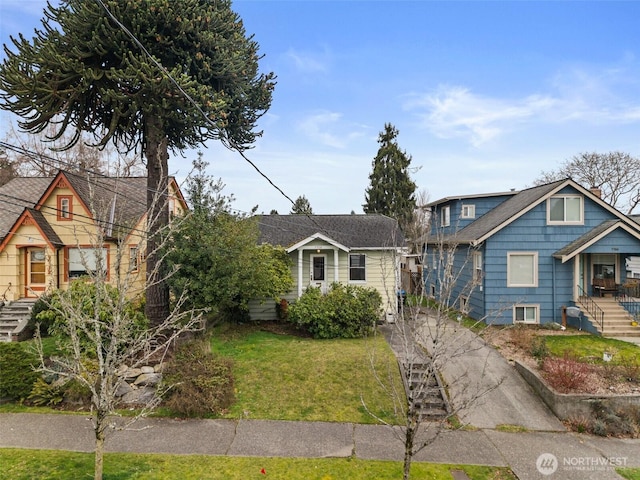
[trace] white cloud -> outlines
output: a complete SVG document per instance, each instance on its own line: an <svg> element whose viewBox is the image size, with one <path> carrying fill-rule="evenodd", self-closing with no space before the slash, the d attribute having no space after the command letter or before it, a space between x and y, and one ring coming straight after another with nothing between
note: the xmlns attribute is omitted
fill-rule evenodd
<svg viewBox="0 0 640 480"><path fill-rule="evenodd" d="M467 137L474 146L478 146L495 138L511 127L516 122L520 122L533 117L553 107L556 102L553 98L538 95L534 95L515 101L478 95L463 87L457 86L441 86L436 91L415 97L405 104L405 108L411 110L423 109L424 113L419 114L425 127L435 135L442 138Z"/></svg>
<svg viewBox="0 0 640 480"><path fill-rule="evenodd" d="M547 86L549 92L535 93L517 98L508 98L477 94L467 87L443 85L430 92L410 95L403 108L417 113L423 128L439 138L463 138L474 146L479 147L514 130L541 124L554 125L561 123L587 123L593 125L613 125L640 122L640 103L637 98L640 91L636 66L626 64L633 63L633 58L626 56L621 65L616 65L599 68L593 67L568 67L556 73Z"/></svg>
<svg viewBox="0 0 640 480"><path fill-rule="evenodd" d="M339 149L346 148L351 142L364 136L366 127L362 125L349 124L342 121L343 113L324 111L310 115L298 124L298 130L310 139L323 145Z"/></svg>
<svg viewBox="0 0 640 480"><path fill-rule="evenodd" d="M296 69L304 73L327 73L329 69L329 65L330 61L328 52L326 50L320 54L316 53L295 51L292 47L285 54L286 59L293 63Z"/></svg>

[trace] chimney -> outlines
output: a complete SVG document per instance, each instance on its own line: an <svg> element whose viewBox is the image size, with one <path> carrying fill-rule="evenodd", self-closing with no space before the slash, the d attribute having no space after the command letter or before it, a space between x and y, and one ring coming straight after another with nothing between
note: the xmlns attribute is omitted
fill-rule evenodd
<svg viewBox="0 0 640 480"><path fill-rule="evenodd" d="M593 186L589 188L590 192L599 198L601 198L601 195L602 193L600 188Z"/></svg>

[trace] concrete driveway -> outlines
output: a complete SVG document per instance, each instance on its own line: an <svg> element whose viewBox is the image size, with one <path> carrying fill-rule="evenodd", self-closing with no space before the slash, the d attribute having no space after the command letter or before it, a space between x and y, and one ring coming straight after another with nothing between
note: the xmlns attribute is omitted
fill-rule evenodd
<svg viewBox="0 0 640 480"><path fill-rule="evenodd" d="M454 411L464 423L480 428L493 429L500 425L520 426L532 431L566 431L563 425L514 368L492 347L470 330L450 320L438 325L433 317L421 313L415 322L420 326L419 342L439 360L441 375L446 383ZM391 331L390 342L394 350L403 343L393 339L393 335L401 335L399 324L389 327Z"/></svg>

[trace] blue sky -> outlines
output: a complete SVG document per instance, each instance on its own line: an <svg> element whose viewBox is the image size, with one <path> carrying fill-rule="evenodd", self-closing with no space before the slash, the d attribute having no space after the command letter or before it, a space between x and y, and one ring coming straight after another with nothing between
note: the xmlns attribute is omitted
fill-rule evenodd
<svg viewBox="0 0 640 480"><path fill-rule="evenodd" d="M292 199L305 194L315 213L361 213L372 161L378 149L377 137L387 121L399 129L398 145L412 156L414 182L434 200L446 196L500 191L529 187L542 170L554 170L563 161L581 152L619 150L640 156L640 28L640 2L518 1L306 1L238 0L232 5L262 48L262 71L273 71L279 76L271 109L259 122L264 134L247 156ZM203 151L212 175L223 178L226 193L236 195L235 208L246 211L259 204L259 211L287 213L291 204L237 155L211 142ZM9 34L30 34L40 21L43 0L0 0L0 42L7 43ZM186 158L171 158L171 172L184 177L196 153L186 151ZM3 123L10 120L8 113L0 113Z"/></svg>

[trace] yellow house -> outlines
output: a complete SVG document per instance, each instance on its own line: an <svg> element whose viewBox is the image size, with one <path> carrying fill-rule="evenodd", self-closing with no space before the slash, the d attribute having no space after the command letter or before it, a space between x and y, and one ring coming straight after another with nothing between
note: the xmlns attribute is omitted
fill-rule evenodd
<svg viewBox="0 0 640 480"><path fill-rule="evenodd" d="M260 242L284 247L291 260L291 273L294 280L294 289L283 297L290 302L295 302L308 286L319 287L324 293L333 282L376 288L381 296L384 313L387 318L397 310L397 295L400 288L400 259L406 248L406 242L396 220L383 215L374 214L360 215L278 215L261 215L259 220ZM249 304L251 318L255 320L271 320L277 317L272 303L257 298Z"/></svg>
<svg viewBox="0 0 640 480"><path fill-rule="evenodd" d="M19 177L0 187L0 300L7 303L22 299L36 298L43 293L55 289L66 289L73 279L86 275L88 270L103 268L109 282L115 285L125 275L130 278L129 291L133 295L143 292L145 274L143 258L146 226L146 177L102 177L59 171L54 178ZM168 193L170 214L179 215L187 209L186 203L174 178L170 179Z"/></svg>

